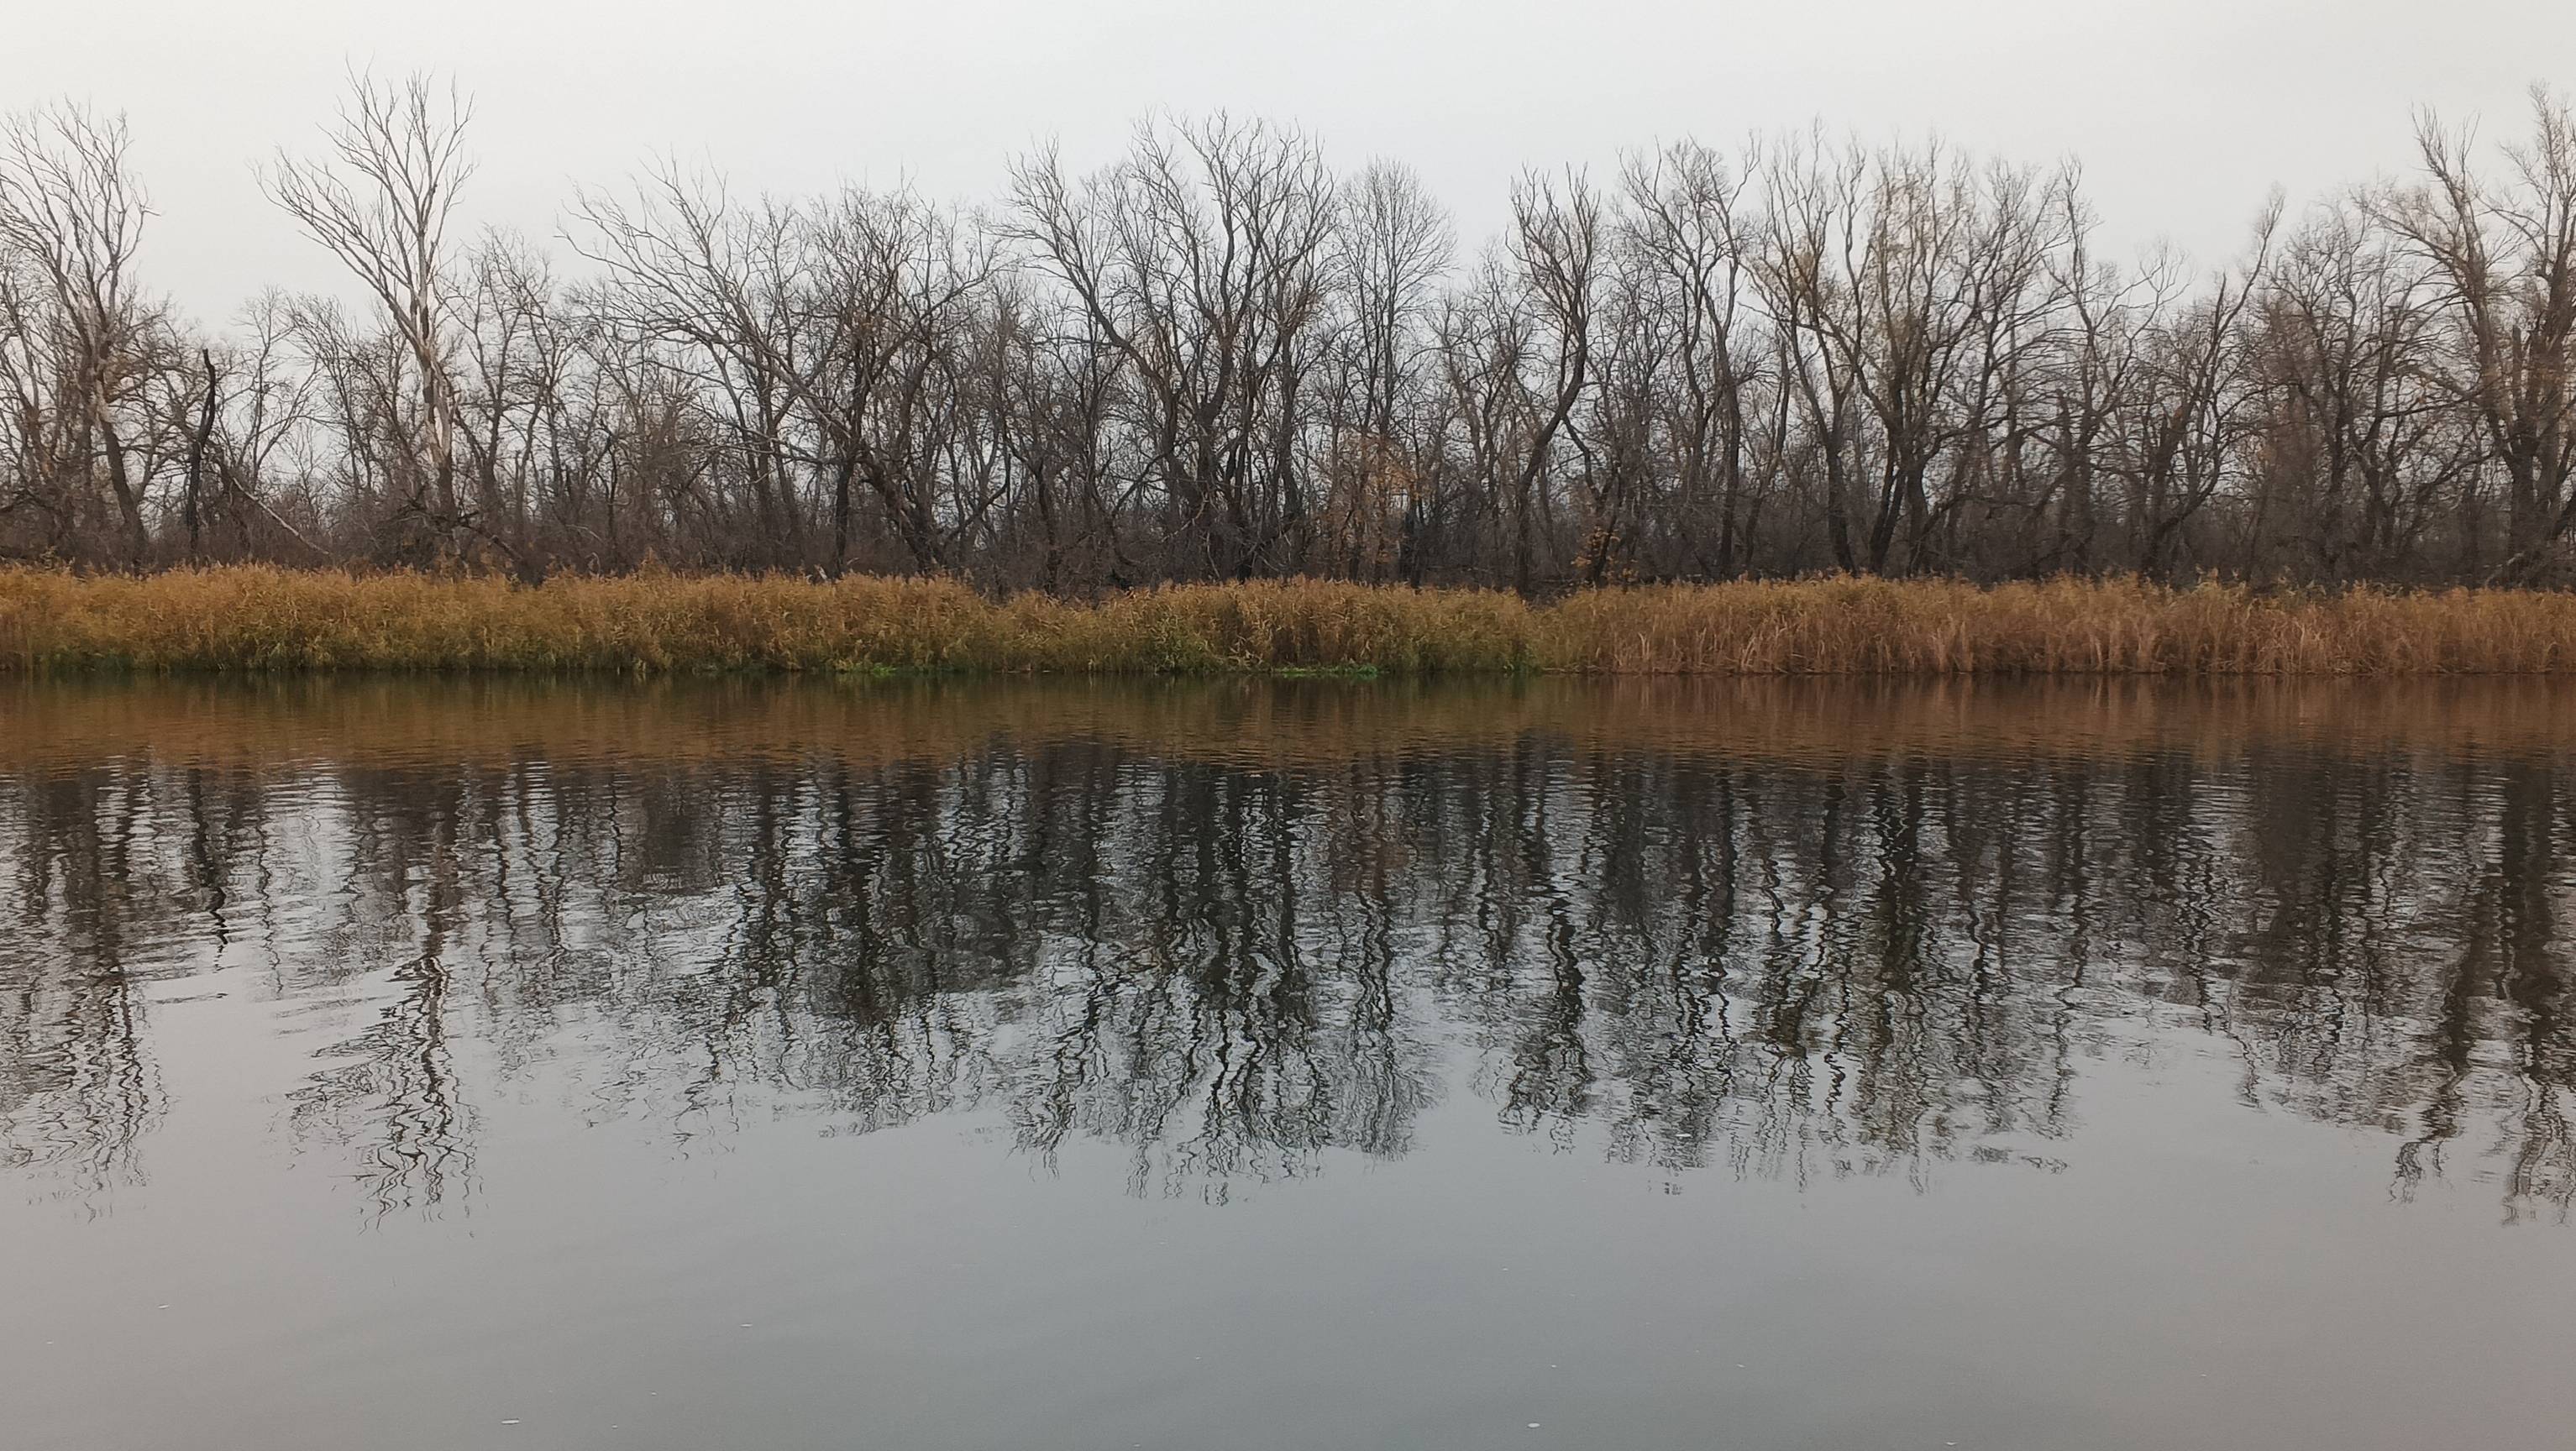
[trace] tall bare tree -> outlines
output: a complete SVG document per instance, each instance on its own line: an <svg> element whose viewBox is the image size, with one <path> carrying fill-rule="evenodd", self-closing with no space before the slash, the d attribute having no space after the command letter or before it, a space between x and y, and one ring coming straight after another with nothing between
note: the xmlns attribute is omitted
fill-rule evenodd
<svg viewBox="0 0 2576 1451"><path fill-rule="evenodd" d="M462 507L456 481L457 410L453 370L455 279L449 275L448 232L459 190L474 169L463 147L472 107L460 91L417 74L393 84L353 73L335 122L324 129L324 153L302 158L281 150L261 178L266 194L365 288L408 358L417 407L395 413L401 448L391 457L402 525L418 525L436 554L454 557L477 518Z"/></svg>
<svg viewBox="0 0 2576 1451"><path fill-rule="evenodd" d="M51 478L35 485L49 494L57 511L76 509L97 460L104 473L128 562L142 563L150 545L144 514L144 482L129 455L128 408L140 398L153 370L168 363L161 312L139 295L133 272L149 205L128 167L129 134L125 119L66 102L0 119L0 267L15 275L10 316L24 337L19 366L40 371L44 339L52 343L60 447L49 461ZM36 387L30 377L21 396L34 405Z"/></svg>
<svg viewBox="0 0 2576 1451"><path fill-rule="evenodd" d="M2564 98L2535 88L2530 139L2504 148L2508 175L2501 181L2481 175L2475 166L2473 130L2447 127L2429 113L2418 122L2419 179L2370 193L2374 217L2434 271L2454 320L2443 375L2450 392L2476 414L2509 481L2506 520L2509 555L2499 569L2508 576L2529 576L2547 563L2576 517L2576 349L2576 119Z"/></svg>

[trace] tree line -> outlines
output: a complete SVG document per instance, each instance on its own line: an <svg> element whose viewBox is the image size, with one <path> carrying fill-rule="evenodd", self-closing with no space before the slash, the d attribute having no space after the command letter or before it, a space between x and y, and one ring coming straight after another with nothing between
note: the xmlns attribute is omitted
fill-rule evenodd
<svg viewBox="0 0 2576 1451"><path fill-rule="evenodd" d="M989 204L951 205L901 187L745 198L714 173L669 162L573 197L551 242L463 225L472 104L450 85L357 76L311 152L282 151L257 171L265 196L346 270L347 298L268 290L222 327L200 326L138 273L150 207L122 118L63 101L0 123L0 558L118 569L233 560L585 572L642 567L950 573L984 586L1084 593L1162 581L1308 576L1520 589L1832 572L2001 578L2075 572L2300 583L2563 580L2576 554L2576 120L2564 98L2535 89L2529 130L2499 147L2426 115L2406 174L2337 192L2297 215L2273 198L2234 261L2201 267L2168 248L2106 257L2078 170L1980 158L1937 141L1870 145L1806 131L1723 149L1687 140L1628 155L1608 174L1527 172L1511 189L1508 226L1473 252L1412 170L1388 161L1337 171L1311 136L1265 120L1154 118L1107 167L1077 175L1051 147L1018 156Z"/></svg>

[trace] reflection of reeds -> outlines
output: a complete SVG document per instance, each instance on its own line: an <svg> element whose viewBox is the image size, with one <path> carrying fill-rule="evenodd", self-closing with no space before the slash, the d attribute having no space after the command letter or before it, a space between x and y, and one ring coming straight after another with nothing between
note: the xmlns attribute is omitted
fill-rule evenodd
<svg viewBox="0 0 2576 1451"><path fill-rule="evenodd" d="M1960 582L1836 579L1595 590L1542 606L1493 590L1417 590L1312 581L1165 587L1081 603L1030 595L995 601L955 581L655 575L561 578L530 588L498 579L229 567L135 577L0 571L0 664L39 669L245 670L426 669L642 673L897 671L1211 673L1298 670L1463 673L1522 671L1636 674L2296 674L2528 673L2576 669L2576 595L2512 590L2268 594L2223 584L2176 590L2132 580L2062 580L1983 587Z"/></svg>
<svg viewBox="0 0 2576 1451"><path fill-rule="evenodd" d="M1687 680L1370 682L1056 680L971 682L656 681L610 687L526 679L308 678L127 680L28 679L0 682L0 765L75 764L145 756L170 763L497 763L530 757L641 764L830 758L861 769L900 759L939 763L995 744L1093 740L1178 758L1279 766L1496 746L1537 737L1598 749L1771 760L1850 759L1894 754L2114 758L2146 751L2230 752L2269 743L2335 750L2560 751L2576 716L2576 680L2534 678L2449 681L2435 689L2413 680Z"/></svg>

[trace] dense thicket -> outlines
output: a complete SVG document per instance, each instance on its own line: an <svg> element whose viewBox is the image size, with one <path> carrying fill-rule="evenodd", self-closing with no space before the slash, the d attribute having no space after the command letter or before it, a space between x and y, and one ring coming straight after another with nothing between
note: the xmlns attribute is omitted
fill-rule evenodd
<svg viewBox="0 0 2576 1451"><path fill-rule="evenodd" d="M128 567L191 560L478 564L531 574L637 565L955 573L984 586L1086 591L1153 581L1306 575L1547 590L1588 583L1843 571L2000 577L2095 571L2301 582L2561 579L2576 554L2576 118L2543 93L2525 139L2481 157L2467 132L2424 120L2412 171L2289 214L2275 201L2234 264L2205 270L2163 251L2127 265L2102 257L2077 174L1979 159L1938 144L1873 148L1805 134L1723 152L1691 141L1628 157L1612 176L1528 174L1514 189L1504 235L1462 257L1445 211L1397 164L1339 172L1297 131L1223 118L1147 123L1122 161L1083 177L1046 150L1017 159L999 200L963 209L900 190L746 199L677 166L573 198L553 250L504 232L467 235L454 209L472 170L463 102L433 84L357 82L314 156L280 155L260 176L269 197L347 268L358 304L271 292L213 331L154 297L134 265L149 212L121 120L67 104L19 114L0 131L0 556Z"/></svg>

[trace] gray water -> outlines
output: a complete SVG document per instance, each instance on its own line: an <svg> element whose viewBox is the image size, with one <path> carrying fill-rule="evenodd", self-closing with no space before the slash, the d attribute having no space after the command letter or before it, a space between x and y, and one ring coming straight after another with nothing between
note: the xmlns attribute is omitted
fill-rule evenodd
<svg viewBox="0 0 2576 1451"><path fill-rule="evenodd" d="M0 1442L11 1448L2563 1447L2576 1443L2576 1137L2576 694L2542 684L1942 687L1493 685L565 686L347 681L269 686L20 683L0 688Z"/></svg>

